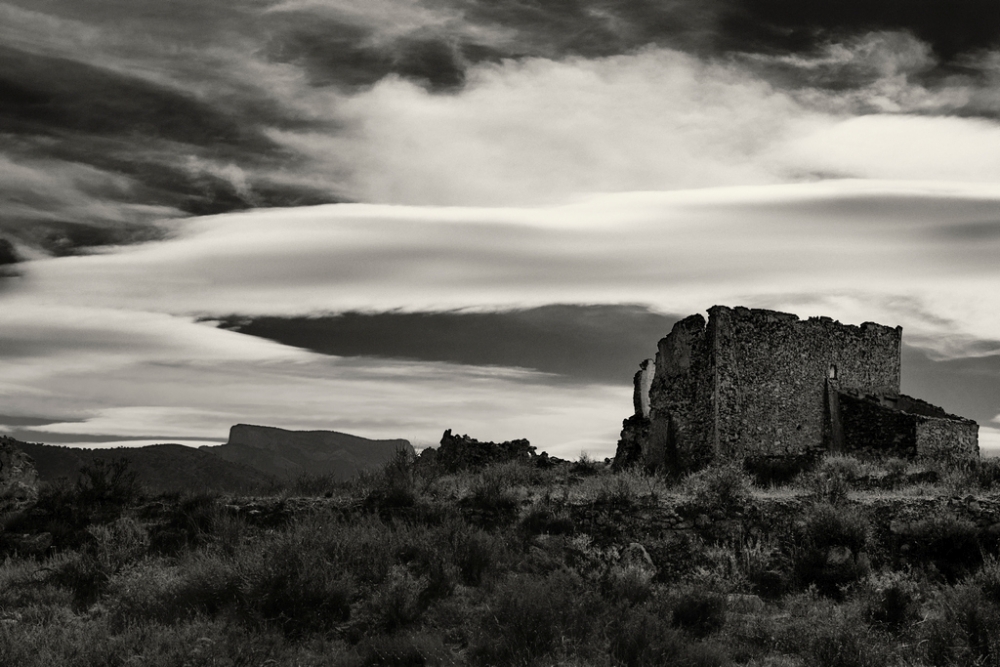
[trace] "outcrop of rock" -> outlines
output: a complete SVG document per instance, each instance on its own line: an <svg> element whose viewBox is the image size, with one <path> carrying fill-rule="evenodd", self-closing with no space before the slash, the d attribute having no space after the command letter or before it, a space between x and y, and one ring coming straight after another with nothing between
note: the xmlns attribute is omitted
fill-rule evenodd
<svg viewBox="0 0 1000 667"><path fill-rule="evenodd" d="M38 475L33 462L30 457L16 447L16 441L7 437L0 437L0 518L25 509L35 503L38 497Z"/></svg>
<svg viewBox="0 0 1000 667"><path fill-rule="evenodd" d="M450 428L444 432L438 448L424 450L421 455L422 460L431 460L436 464L449 471L482 468L491 464L517 460L527 461L535 458L535 448L527 439L518 439L499 443L474 439L466 435L453 435Z"/></svg>
<svg viewBox="0 0 1000 667"><path fill-rule="evenodd" d="M226 445L200 447L230 462L241 463L279 479L289 480L308 475L330 475L338 479L348 479L363 471L379 467L387 463L401 450L413 455L413 447L406 439L374 440L334 431L295 431L265 426L238 424L232 427Z"/></svg>

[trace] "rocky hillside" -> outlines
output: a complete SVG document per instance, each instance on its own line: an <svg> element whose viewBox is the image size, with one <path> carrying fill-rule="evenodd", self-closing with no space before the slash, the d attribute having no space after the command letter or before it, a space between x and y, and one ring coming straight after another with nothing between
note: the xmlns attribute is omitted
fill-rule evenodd
<svg viewBox="0 0 1000 667"><path fill-rule="evenodd" d="M272 477L257 469L219 457L205 451L177 444L163 444L140 447L123 447L107 449L90 449L21 442L10 438L2 438L33 458L40 482L54 482L62 477L74 483L81 469L99 459L106 460L128 459L130 470L136 473L137 481L146 489L153 492L214 490L219 491L243 491L271 483Z"/></svg>
<svg viewBox="0 0 1000 667"><path fill-rule="evenodd" d="M227 461L243 464L265 473L288 481L305 475L329 475L337 479L349 479L362 471L380 467L390 460L400 448L413 454L413 446L404 439L374 440L333 431L294 431L271 427L240 424L231 427L228 443L217 446L201 446L200 451L213 454Z"/></svg>

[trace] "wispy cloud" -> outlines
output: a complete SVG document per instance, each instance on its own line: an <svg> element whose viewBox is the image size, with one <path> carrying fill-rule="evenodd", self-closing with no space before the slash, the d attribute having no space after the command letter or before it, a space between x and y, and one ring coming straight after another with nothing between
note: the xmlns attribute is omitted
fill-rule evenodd
<svg viewBox="0 0 1000 667"><path fill-rule="evenodd" d="M457 308L462 312L563 303L642 303L661 313L694 313L716 303L770 307L807 315L829 315L854 324L867 320L904 325L906 340L919 346L906 387L928 387L946 362L957 381L940 382L940 388L975 387L985 398L918 392L960 413L968 405L977 414L996 415L995 391L1000 375L990 372L976 385L959 361L977 356L976 369L992 368L1000 328L996 261L1000 234L992 234L1000 191L991 186L848 181L782 186L607 195L570 205L519 209L342 205L229 214L184 222L171 239L95 255L32 261L3 295L0 335L6 358L0 378L7 413L18 415L61 415L75 423L56 427L62 436L110 429L114 422L160 424L175 407L186 424L177 434L207 434L248 419L296 428L335 428L365 435L411 437L426 444L447 426L493 437L531 437L554 451L585 448L608 454L631 403L627 381L639 359L623 363L622 380L567 383L537 371L424 361L329 357L220 329L196 317L284 315L351 311L400 313ZM360 352L383 357L402 354L392 345ZM489 354L453 359L488 364ZM154 436L129 429L122 437Z"/></svg>

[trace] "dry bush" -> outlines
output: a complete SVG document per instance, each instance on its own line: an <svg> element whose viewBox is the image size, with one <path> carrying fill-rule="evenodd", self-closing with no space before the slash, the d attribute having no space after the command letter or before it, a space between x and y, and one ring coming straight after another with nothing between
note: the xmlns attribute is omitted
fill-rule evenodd
<svg viewBox="0 0 1000 667"><path fill-rule="evenodd" d="M687 477L684 481L683 488L690 495L697 506L707 510L721 510L728 513L746 506L751 501L752 485L751 479L742 466L731 463L704 469Z"/></svg>

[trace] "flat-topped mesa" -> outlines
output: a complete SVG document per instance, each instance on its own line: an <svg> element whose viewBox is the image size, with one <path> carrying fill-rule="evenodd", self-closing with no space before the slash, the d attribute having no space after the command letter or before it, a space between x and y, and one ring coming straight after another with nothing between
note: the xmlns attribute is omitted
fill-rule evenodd
<svg viewBox="0 0 1000 667"><path fill-rule="evenodd" d="M328 474L347 479L364 470L379 467L391 460L400 449L413 455L413 447L406 439L374 440L334 431L295 431L266 426L238 424L231 427L228 442L223 445L202 447L224 459L253 467L267 474L290 480L303 475L323 475Z"/></svg>
<svg viewBox="0 0 1000 667"><path fill-rule="evenodd" d="M812 456L824 451L849 452L866 455L963 459L978 456L978 425L929 404L900 394L900 353L902 329L866 322L860 326L846 325L823 316L801 320L795 315L767 310L713 306L708 319L696 314L677 322L669 334L659 342L655 362L644 361L634 379L634 415L625 421L616 461L617 466L640 462L648 466L680 470L695 469L717 460L745 461L757 457Z"/></svg>

